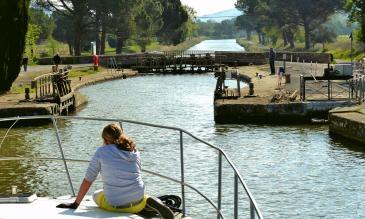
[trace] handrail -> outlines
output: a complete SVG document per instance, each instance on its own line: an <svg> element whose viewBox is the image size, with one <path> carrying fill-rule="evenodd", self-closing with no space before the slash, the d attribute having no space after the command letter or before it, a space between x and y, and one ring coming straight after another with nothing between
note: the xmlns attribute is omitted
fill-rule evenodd
<svg viewBox="0 0 365 219"><path fill-rule="evenodd" d="M43 157L39 158L35 157L0 157L0 161L24 161L28 160L35 161L62 161L84 163L89 163L90 161L91 160L73 159L66 159L64 160L60 158L52 157ZM158 173L148 170L142 168L142 171L155 176L166 179L184 186L188 187L196 192L200 195L211 204L222 218L224 218L223 214L213 202L213 201L203 194L196 188L188 183L182 182L178 180Z"/></svg>
<svg viewBox="0 0 365 219"><path fill-rule="evenodd" d="M234 172L235 178L235 203L234 209L235 213L235 218L237 218L238 210L238 201L236 201L236 198L238 194L238 190L236 187L239 181L241 185L245 190L246 194L250 201L250 211L251 209L250 218L255 219L255 212L259 219L263 219L263 216L253 196L243 178L236 167L223 150L195 136L189 132L183 129L170 126L166 126L148 123L129 120L121 119L110 119L90 117L68 116L26 116L22 117L1 118L0 122L8 121L33 120L46 119L50 119L53 123L56 133L58 139L58 143L61 151L62 159L64 162L72 190L73 190L71 179L68 172L68 168L66 162L68 159L65 158L62 151L62 147L60 143L58 132L57 124L55 121L59 119L66 120L80 120L95 121L112 122L127 123L146 126L152 127L172 130L179 131L180 135L181 157L181 177L182 175L181 181L176 180L162 175L157 175L159 176L180 183L182 187L182 195L184 200L185 197L184 185L192 189L205 198L211 204L212 204L217 211L218 218L224 218L221 212L221 188L218 189L218 207L211 201L201 193L197 190L184 182L183 165L184 167L183 148L183 143L182 141L183 133L204 144L211 148L215 149L219 154L219 179L218 185L222 186L221 185L221 163L222 161L221 156L223 156L229 164ZM183 214L185 215L185 205L183 199ZM151 170L146 172L148 172L152 174Z"/></svg>
<svg viewBox="0 0 365 219"><path fill-rule="evenodd" d="M54 82L55 82L55 78L59 77L63 77L68 75L70 71L69 69L64 69L57 72L55 72L44 74L34 78L31 82L31 88L35 89L36 99L41 99L49 97L55 97L56 93L56 90Z"/></svg>

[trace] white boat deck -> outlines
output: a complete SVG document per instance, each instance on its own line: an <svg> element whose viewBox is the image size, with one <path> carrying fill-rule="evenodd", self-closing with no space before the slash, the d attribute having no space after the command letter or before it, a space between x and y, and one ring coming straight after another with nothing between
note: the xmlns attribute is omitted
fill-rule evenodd
<svg viewBox="0 0 365 219"><path fill-rule="evenodd" d="M93 218L106 218L111 219L115 218L122 219L144 219L138 215L123 213L109 212L98 208L90 196L85 197L83 202L81 204L76 210L70 209L66 209L56 208L57 205L61 203L69 203L73 202L74 198L68 197L61 197L56 199L50 198L42 198L38 197L34 202L30 203L12 203L8 204L0 203L0 219L22 219L26 218L47 219L54 219L60 218L64 219Z"/></svg>

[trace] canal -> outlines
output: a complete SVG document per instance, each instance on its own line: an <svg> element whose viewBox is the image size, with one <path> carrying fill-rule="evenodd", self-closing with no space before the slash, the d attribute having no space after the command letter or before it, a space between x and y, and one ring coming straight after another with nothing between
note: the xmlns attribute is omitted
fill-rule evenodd
<svg viewBox="0 0 365 219"><path fill-rule="evenodd" d="M211 143L224 149L233 161L246 181L265 217L272 218L365 218L365 146L329 135L327 125L295 126L219 125L214 123L213 96L216 81L213 74L201 75L151 75L108 82L84 88L80 91L89 97L90 103L76 115L106 118L121 118L183 128ZM10 185L17 185L24 191L34 191L41 195L58 196L70 191L68 186L64 169L61 163L39 161L35 162L0 162L0 191L10 190ZM142 154L143 168L180 179L179 151L179 133L124 123L123 128L136 142ZM217 184L217 153L185 135L184 140L186 180L216 201L216 187L208 186ZM16 129L4 143L0 150L1 156L59 156L55 135L51 126ZM79 121L59 122L62 141L68 158L88 159L102 142L100 136L102 128L107 123ZM191 190L187 190L187 204L188 214L194 218L215 218L213 211L206 203ZM180 187L173 183L145 174L148 193L153 195L180 194ZM224 162L223 209L228 218L232 218L233 200L233 176ZM196 47L200 50L213 50L217 48L236 48L235 40L225 41L204 42ZM70 164L72 178L77 189L83 177L86 165ZM240 214L248 216L248 209L245 195L240 195ZM99 189L101 185L99 180L91 189ZM211 48L212 43L219 47ZM0 130L2 135L6 130Z"/></svg>

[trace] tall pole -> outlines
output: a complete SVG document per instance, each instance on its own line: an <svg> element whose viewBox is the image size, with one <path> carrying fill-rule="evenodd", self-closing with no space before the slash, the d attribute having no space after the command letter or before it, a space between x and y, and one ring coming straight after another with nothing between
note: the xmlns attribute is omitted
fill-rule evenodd
<svg viewBox="0 0 365 219"><path fill-rule="evenodd" d="M351 43L351 54L350 52L351 60L351 65L353 70L353 33L352 31L350 35Z"/></svg>

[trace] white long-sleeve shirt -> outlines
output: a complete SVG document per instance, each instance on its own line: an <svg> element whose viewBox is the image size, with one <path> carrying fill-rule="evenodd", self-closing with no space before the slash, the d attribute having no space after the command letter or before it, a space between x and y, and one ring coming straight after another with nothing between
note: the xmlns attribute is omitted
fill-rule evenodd
<svg viewBox="0 0 365 219"><path fill-rule="evenodd" d="M108 203L113 206L121 206L142 199L145 192L145 186L141 176L141 160L139 151L130 152L118 149L116 145L106 145L98 148L93 157L86 172L85 179L90 182L94 182L100 172L102 179L104 192Z"/></svg>

